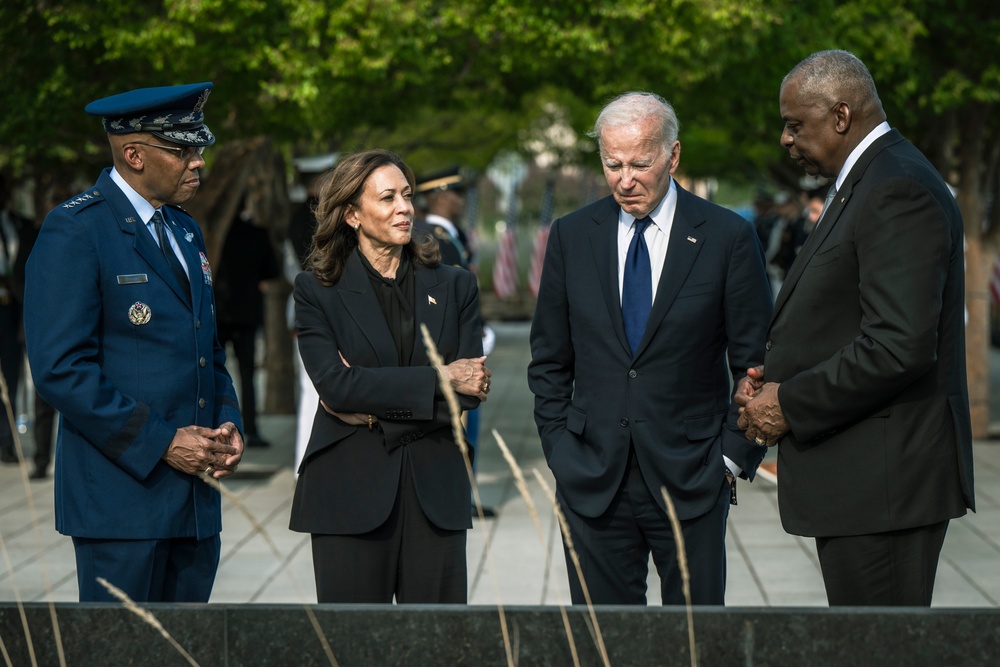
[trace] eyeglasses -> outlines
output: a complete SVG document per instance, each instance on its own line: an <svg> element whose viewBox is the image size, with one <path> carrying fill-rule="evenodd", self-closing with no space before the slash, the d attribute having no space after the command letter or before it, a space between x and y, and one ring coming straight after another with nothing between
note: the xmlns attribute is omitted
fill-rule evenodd
<svg viewBox="0 0 1000 667"><path fill-rule="evenodd" d="M132 142L130 143L158 148L167 151L171 152L178 156L183 161L188 162L202 155L206 146L199 146L173 147L158 144L142 142Z"/></svg>

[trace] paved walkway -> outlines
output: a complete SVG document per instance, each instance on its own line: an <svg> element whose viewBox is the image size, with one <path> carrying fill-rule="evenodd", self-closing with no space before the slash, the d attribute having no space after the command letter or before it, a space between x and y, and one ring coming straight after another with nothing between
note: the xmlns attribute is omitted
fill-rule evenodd
<svg viewBox="0 0 1000 667"><path fill-rule="evenodd" d="M488 363L494 371L493 390L482 414L482 442L478 481L484 503L498 509L498 518L476 522L469 536L469 588L471 604L556 605L570 602L557 526L547 499L530 470L537 469L551 484L531 415L532 398L527 388L525 370L528 358L527 323L498 323L498 344ZM249 450L239 475L225 485L235 499L225 499L222 562L211 602L242 603L285 603L316 602L308 537L287 529L293 486L294 416L263 416L262 432L273 444L268 450ZM732 606L826 606L813 541L787 535L779 525L775 486L760 478L756 483L740 485L740 503L730 514L728 541L729 578L726 604ZM77 589L71 541L54 531L52 481L28 482L22 469L7 465L0 467L0 601L76 601ZM943 551L934 598L938 607L1000 607L1000 458L1000 443L981 441L975 443L978 513L952 522ZM490 432L497 429L524 470L540 523L537 529ZM651 574L649 603L658 603L658 584ZM994 378L1000 378L1000 353L993 352ZM29 434L23 436L25 450L34 449Z"/></svg>

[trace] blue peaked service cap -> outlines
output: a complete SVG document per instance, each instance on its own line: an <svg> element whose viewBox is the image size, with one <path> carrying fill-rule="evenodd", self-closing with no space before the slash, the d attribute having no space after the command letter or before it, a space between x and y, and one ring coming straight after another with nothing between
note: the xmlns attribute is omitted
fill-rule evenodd
<svg viewBox="0 0 1000 667"><path fill-rule="evenodd" d="M87 114L102 117L105 131L110 134L122 134L147 132L176 144L195 146L209 146L215 143L215 137L204 123L203 108L213 87L211 81L193 84L145 88L138 89L93 101L84 108Z"/></svg>

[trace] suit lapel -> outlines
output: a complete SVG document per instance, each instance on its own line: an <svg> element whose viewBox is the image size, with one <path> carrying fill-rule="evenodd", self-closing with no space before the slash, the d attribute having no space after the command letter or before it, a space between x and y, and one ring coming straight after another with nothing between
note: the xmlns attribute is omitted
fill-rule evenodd
<svg viewBox="0 0 1000 667"><path fill-rule="evenodd" d="M97 184L114 211L120 231L133 236L133 248L149 266L150 270L160 277L183 302L190 306L190 299L175 278L152 235L126 196L110 177L109 169L102 174Z"/></svg>
<svg viewBox="0 0 1000 667"><path fill-rule="evenodd" d="M441 340L445 313L447 308L448 287L447 283L439 282L437 272L427 268L414 261L415 301L414 308L416 329L411 364L415 366L430 365L429 356L425 347L420 327L421 323L426 326L432 340L437 341Z"/></svg>
<svg viewBox="0 0 1000 667"><path fill-rule="evenodd" d="M380 306L371 286L369 277L356 252L352 252L348 258L343 275L337 285L337 292L345 308L374 350L381 366L394 367L399 365L395 343Z"/></svg>
<svg viewBox="0 0 1000 667"><path fill-rule="evenodd" d="M163 210L166 223L174 237L187 266L190 289L190 297L193 301L193 308L197 311L201 304L202 294L201 285L203 281L200 257L195 246L192 242L193 232L177 224L173 217L173 212L168 210L169 206L164 206ZM172 284L187 302L188 296L183 286L179 285L175 279Z"/></svg>
<svg viewBox="0 0 1000 667"><path fill-rule="evenodd" d="M608 205L604 210L600 210L595 214L590 232L590 237L596 272L604 297L614 331L626 353L631 357L631 349L625 333L621 309L621 301L618 274L618 242L617 238L619 214L619 208L613 197L608 197L606 201Z"/></svg>
<svg viewBox="0 0 1000 667"><path fill-rule="evenodd" d="M677 205L670 231L667 253L657 288L657 292L642 340L637 351L637 356L641 354L652 338L659 325L664 319L693 266L704 242L704 235L698 229L705 220L692 202L691 195L677 185Z"/></svg>
<svg viewBox="0 0 1000 667"><path fill-rule="evenodd" d="M818 225L812 232L789 269L776 298L771 318L772 324L784 304L785 304L809 262L837 225L850 200L856 185L861 179L876 155L886 148L903 140L897 130L891 130L868 147L855 163L827 209Z"/></svg>

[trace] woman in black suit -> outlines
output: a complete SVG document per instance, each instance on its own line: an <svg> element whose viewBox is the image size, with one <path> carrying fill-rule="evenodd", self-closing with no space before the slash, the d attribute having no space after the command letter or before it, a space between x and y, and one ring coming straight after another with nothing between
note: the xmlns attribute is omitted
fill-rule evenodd
<svg viewBox="0 0 1000 667"><path fill-rule="evenodd" d="M322 181L316 213L317 223L308 269L296 277L294 294L299 346L304 365L321 398L295 490L290 529L311 534L318 602L425 603L463 603L467 602L466 531L471 525L468 502L470 492L466 464L456 443L444 394L421 339L420 324L426 325L446 363L445 372L464 409L472 409L487 398L491 374L482 355L477 284L471 272L440 264L436 242L412 241L414 175L399 155L376 149L345 157Z"/></svg>

